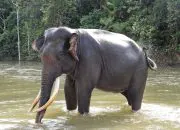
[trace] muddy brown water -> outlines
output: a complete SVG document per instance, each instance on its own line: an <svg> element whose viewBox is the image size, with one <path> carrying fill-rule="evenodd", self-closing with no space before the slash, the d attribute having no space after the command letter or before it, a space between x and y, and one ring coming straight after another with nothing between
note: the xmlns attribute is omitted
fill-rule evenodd
<svg viewBox="0 0 180 130"><path fill-rule="evenodd" d="M43 121L43 125L38 125L34 123L35 113L27 113L32 101L38 92L40 85L41 67L41 63L35 62L21 62L20 66L17 62L0 62L0 126L0 130L17 130L62 130L106 130L173 130L180 130L180 68L160 68L157 72L149 71L149 75L147 83L143 100L142 109L136 113L132 113L130 108L127 104L126 99L121 95L117 93L111 93L105 92L95 89L93 92L91 101L90 114L87 116L83 116L79 115L77 111L68 112L66 109L64 97L63 87L64 81L64 77L61 77L61 89L58 96L55 101L48 109Z"/></svg>

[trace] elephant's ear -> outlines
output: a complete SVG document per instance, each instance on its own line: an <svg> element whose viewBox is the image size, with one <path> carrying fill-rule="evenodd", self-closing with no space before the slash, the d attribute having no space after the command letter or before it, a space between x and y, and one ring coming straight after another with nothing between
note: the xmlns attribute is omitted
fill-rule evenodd
<svg viewBox="0 0 180 130"><path fill-rule="evenodd" d="M69 41L70 46L69 49L70 54L74 57L75 60L79 61L79 59L77 55L77 50L78 38L78 34L74 33L71 35L71 37Z"/></svg>
<svg viewBox="0 0 180 130"><path fill-rule="evenodd" d="M44 43L45 38L46 37L42 36L40 37L35 40L34 41L32 44L32 46L33 50L38 51L39 51L42 46Z"/></svg>

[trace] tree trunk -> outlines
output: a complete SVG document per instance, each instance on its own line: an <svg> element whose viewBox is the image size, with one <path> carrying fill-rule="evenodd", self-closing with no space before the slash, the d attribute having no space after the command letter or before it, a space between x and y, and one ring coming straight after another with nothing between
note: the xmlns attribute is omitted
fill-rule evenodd
<svg viewBox="0 0 180 130"><path fill-rule="evenodd" d="M20 41L19 28L19 8L17 4L16 8L17 18L17 28L18 42L17 41L18 49L18 57L19 63L21 59L20 48Z"/></svg>
<svg viewBox="0 0 180 130"><path fill-rule="evenodd" d="M18 55L19 65L21 60L20 47L20 40L19 27L19 6L17 0L16 3L12 0L11 1L14 6L15 6L16 10L16 18L17 22L16 20L17 24L17 35L18 39L17 43L18 49Z"/></svg>
<svg viewBox="0 0 180 130"><path fill-rule="evenodd" d="M29 27L27 23L27 38L28 50L28 54L30 57L30 36Z"/></svg>

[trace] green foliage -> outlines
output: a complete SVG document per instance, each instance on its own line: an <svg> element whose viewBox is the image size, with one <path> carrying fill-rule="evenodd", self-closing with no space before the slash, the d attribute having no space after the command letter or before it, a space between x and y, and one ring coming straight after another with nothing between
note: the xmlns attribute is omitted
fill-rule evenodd
<svg viewBox="0 0 180 130"><path fill-rule="evenodd" d="M81 23L81 27L84 28L101 28L102 25L101 24L100 20L103 14L104 13L99 10L94 10L94 11L89 13L89 14L82 17L80 23Z"/></svg>
<svg viewBox="0 0 180 130"><path fill-rule="evenodd" d="M168 0L167 4L168 3L167 9L168 7L168 20L167 18L168 26L168 31L170 35L169 42L169 44L168 45L172 47L175 51L176 48L176 50L180 50L179 47L180 49L180 1L178 0Z"/></svg>
<svg viewBox="0 0 180 130"><path fill-rule="evenodd" d="M58 26L66 24L68 26L74 27L78 25L79 21L79 20L76 8L76 3L73 2L73 0L53 0L46 4L43 8L42 8L44 16L43 19L46 25L46 26L50 27L54 26Z"/></svg>
<svg viewBox="0 0 180 130"><path fill-rule="evenodd" d="M18 59L17 42L17 27L16 14L17 6L14 5L17 4L19 9L19 14L20 22L19 20L20 30L20 40L21 56L23 60L31 60L38 59L38 54L31 49L31 44L38 36L43 34L44 30L50 27L56 26L68 26L74 28L97 28L109 30L115 32L122 33L144 44L149 44L154 45L168 52L180 51L180 0L26 0L1 0L0 3L0 60L7 59Z"/></svg>

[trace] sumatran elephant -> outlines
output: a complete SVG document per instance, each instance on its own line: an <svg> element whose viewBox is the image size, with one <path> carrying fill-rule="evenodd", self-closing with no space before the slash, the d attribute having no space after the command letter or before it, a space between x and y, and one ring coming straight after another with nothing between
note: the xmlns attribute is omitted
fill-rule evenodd
<svg viewBox="0 0 180 130"><path fill-rule="evenodd" d="M33 49L40 53L41 59L43 66L42 71L41 88L38 95L34 101L30 110L31 112L39 101L39 108L34 112L37 112L36 118L35 122L40 124L43 117L48 106L52 103L56 96L58 91L59 85L59 80L57 77L61 76L62 74L66 74L66 78L64 88L66 104L67 110L74 110L78 105L78 110L80 114L84 114L89 112L90 101L92 90L96 88L109 92L119 93L123 94L126 98L133 111L138 111L141 107L142 100L146 82L148 70L148 67L154 71L157 67L154 61L147 57L146 52L140 47L131 39L124 35L103 30L97 29L74 29L66 27L56 27L45 30L44 35L34 41L32 45ZM53 83L55 88L50 98Z"/></svg>

